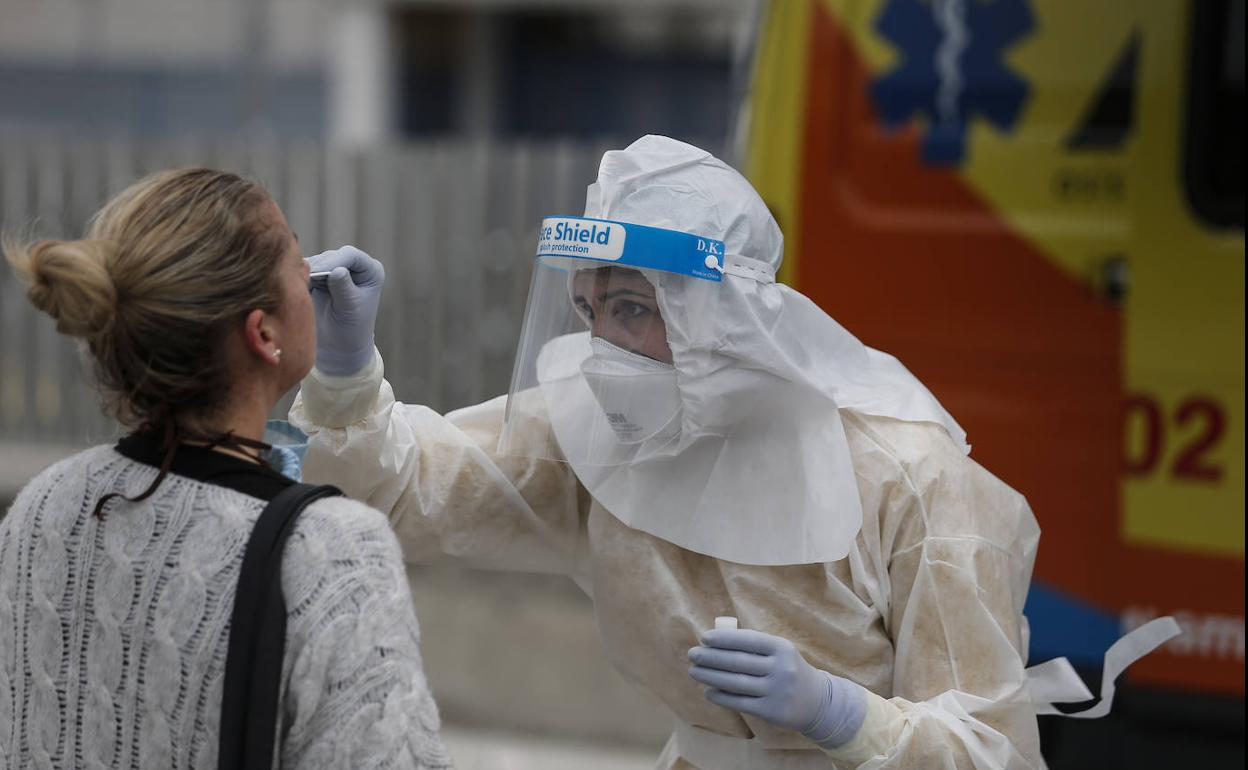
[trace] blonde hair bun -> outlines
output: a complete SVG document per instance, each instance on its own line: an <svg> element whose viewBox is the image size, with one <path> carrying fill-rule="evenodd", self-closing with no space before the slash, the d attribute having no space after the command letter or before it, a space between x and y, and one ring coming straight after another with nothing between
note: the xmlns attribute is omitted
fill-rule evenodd
<svg viewBox="0 0 1248 770"><path fill-rule="evenodd" d="M17 272L27 284L27 297L34 306L54 319L58 331L67 335L87 339L108 332L116 315L117 291L108 269L115 247L110 242L102 240L79 240L75 241L43 240L27 248L6 246L4 251Z"/></svg>

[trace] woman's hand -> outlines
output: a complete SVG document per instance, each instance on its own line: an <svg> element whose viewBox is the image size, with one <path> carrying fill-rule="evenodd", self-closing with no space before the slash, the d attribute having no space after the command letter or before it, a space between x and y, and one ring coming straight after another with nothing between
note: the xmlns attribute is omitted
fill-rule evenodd
<svg viewBox="0 0 1248 770"><path fill-rule="evenodd" d="M688 672L692 678L709 687L705 694L709 701L801 733L825 748L834 748L848 742L857 733L865 717L866 700L859 685L810 666L789 640L752 630L731 630L717 629L702 633L701 645L689 650L689 658L694 664Z"/></svg>
<svg viewBox="0 0 1248 770"><path fill-rule="evenodd" d="M324 374L335 376L348 376L358 372L372 361L374 346L374 330L385 274L382 264L354 246L344 246L307 259L311 272L329 272L328 276L311 279L311 293L315 308L317 338L316 355L316 368Z"/></svg>

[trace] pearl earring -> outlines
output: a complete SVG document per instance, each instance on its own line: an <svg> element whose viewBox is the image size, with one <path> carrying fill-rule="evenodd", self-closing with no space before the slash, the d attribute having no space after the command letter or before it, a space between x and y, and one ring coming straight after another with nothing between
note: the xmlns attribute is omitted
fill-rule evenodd
<svg viewBox="0 0 1248 770"><path fill-rule="evenodd" d="M280 361L282 353L282 349L275 349L273 356L275 361Z"/></svg>

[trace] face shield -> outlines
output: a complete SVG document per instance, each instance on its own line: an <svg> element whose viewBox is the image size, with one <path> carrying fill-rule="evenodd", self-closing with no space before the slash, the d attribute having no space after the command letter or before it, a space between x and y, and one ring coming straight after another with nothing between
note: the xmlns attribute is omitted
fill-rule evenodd
<svg viewBox="0 0 1248 770"><path fill-rule="evenodd" d="M723 266L723 242L698 235L608 220L564 217L544 219L539 238L531 287L508 400L507 412L499 449L504 454L536 456L598 467L632 463L660 454L680 437L682 424L681 363L674 359L667 322L676 306L683 318L712 319L717 311Z"/></svg>

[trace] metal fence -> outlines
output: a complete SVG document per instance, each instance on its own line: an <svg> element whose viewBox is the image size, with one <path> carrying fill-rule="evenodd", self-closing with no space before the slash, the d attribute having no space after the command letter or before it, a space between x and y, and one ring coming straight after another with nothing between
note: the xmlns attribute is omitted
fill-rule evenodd
<svg viewBox="0 0 1248 770"><path fill-rule="evenodd" d="M376 336L398 398L443 410L469 404L506 391L530 275L531 255L542 215L580 212L604 146L561 143L502 144L447 141L349 151L312 145L182 142L156 145L119 141L68 141L26 137L0 139L0 230L28 237L80 237L88 218L110 196L145 173L171 167L203 165L235 171L262 182L281 206L307 255L350 242L384 261L388 277ZM0 274L0 440L38 440L77 444L110 440L117 428L101 416L85 365L73 344L56 333L51 320L33 310L6 264Z"/></svg>

